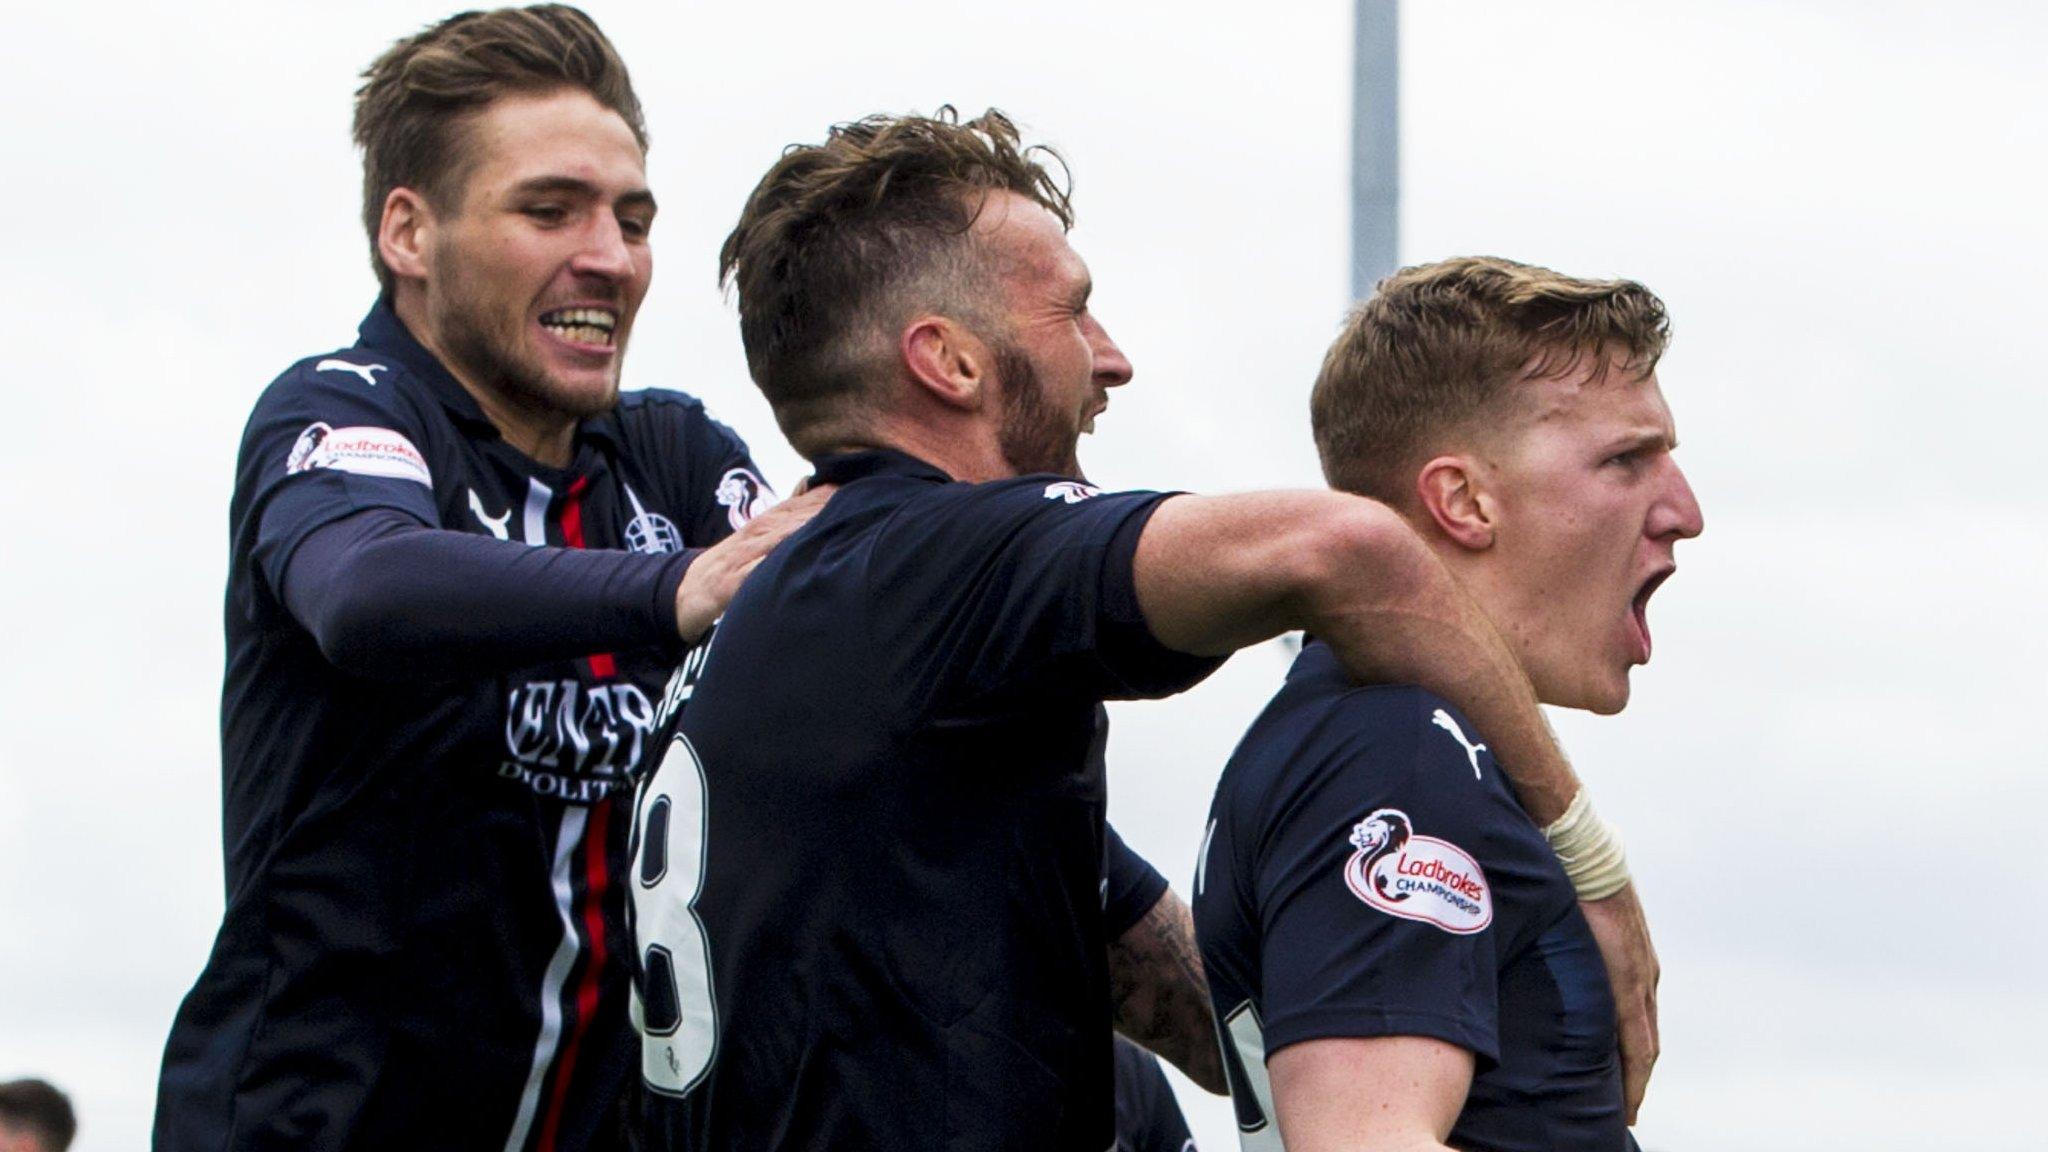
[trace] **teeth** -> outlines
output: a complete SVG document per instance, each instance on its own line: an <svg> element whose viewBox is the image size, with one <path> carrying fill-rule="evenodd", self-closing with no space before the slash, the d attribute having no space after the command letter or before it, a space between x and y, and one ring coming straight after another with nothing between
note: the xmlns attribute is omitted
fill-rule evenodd
<svg viewBox="0 0 2048 1152"><path fill-rule="evenodd" d="M547 313L541 317L541 324L565 339L579 343L609 346L613 340L613 332L616 325L616 314L608 310L597 308L570 308Z"/></svg>
<svg viewBox="0 0 2048 1152"><path fill-rule="evenodd" d="M610 345L612 341L612 333L607 329L586 325L547 324L548 328L564 338L573 342L596 345Z"/></svg>
<svg viewBox="0 0 2048 1152"><path fill-rule="evenodd" d="M571 308L548 313L542 317L542 322L552 327L566 327L583 326L599 328L609 333L616 326L616 314L608 310L595 308Z"/></svg>

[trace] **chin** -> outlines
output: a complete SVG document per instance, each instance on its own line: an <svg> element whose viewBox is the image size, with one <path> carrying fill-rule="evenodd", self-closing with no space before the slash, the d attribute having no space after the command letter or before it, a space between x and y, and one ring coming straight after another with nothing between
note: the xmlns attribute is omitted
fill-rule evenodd
<svg viewBox="0 0 2048 1152"><path fill-rule="evenodd" d="M1584 706L1584 710L1597 715L1608 716L1616 715L1624 710L1628 702L1628 692L1624 690L1617 695L1589 703Z"/></svg>
<svg viewBox="0 0 2048 1152"><path fill-rule="evenodd" d="M555 410L571 414L580 419L594 416L610 411L616 404L620 385L615 377L608 377L602 380L565 381L558 378L547 380L542 389L546 403Z"/></svg>
<svg viewBox="0 0 2048 1152"><path fill-rule="evenodd" d="M1594 686L1590 694L1591 698L1582 706L1586 711L1603 716L1618 714L1626 708L1631 695L1631 685L1628 673L1625 668L1613 683Z"/></svg>
<svg viewBox="0 0 2048 1152"><path fill-rule="evenodd" d="M1539 688L1539 701L1547 705L1584 711L1598 715L1614 715L1624 710L1630 698L1631 686L1625 670L1616 682L1608 683L1599 682L1578 684L1562 690Z"/></svg>

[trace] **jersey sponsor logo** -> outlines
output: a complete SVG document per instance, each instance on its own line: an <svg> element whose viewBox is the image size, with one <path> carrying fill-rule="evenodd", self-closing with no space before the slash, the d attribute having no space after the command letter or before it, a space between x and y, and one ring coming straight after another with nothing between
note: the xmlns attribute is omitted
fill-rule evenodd
<svg viewBox="0 0 2048 1152"><path fill-rule="evenodd" d="M1078 503L1100 494L1101 489L1085 483L1073 481L1061 481L1049 485L1043 490L1044 499L1060 501L1070 505Z"/></svg>
<svg viewBox="0 0 2048 1152"><path fill-rule="evenodd" d="M1401 918L1423 922L1460 936L1476 933L1490 925L1493 915L1492 895L1482 869L1473 857L1447 840L1413 834L1411 818L1396 808L1379 808L1355 825L1348 839L1356 850L1344 866L1344 878L1351 891L1367 905Z"/></svg>
<svg viewBox="0 0 2048 1152"><path fill-rule="evenodd" d="M424 457L406 436L391 429L367 426L334 427L317 421L302 431L289 453L286 464L287 475L293 475L317 469L330 469L362 475L410 480L432 488L432 478Z"/></svg>
<svg viewBox="0 0 2048 1152"><path fill-rule="evenodd" d="M742 467L728 470L721 478L715 492L716 502L727 509L728 522L735 531L772 506L773 500L765 483L750 470Z"/></svg>
<svg viewBox="0 0 2048 1152"><path fill-rule="evenodd" d="M377 382L373 374L378 371L389 371L388 366L381 364L359 364L335 358L329 358L320 360L315 366L315 372L340 371L352 373L363 379L367 385L374 387Z"/></svg>
<svg viewBox="0 0 2048 1152"><path fill-rule="evenodd" d="M1470 742L1455 719L1445 709L1439 708L1433 712L1432 722L1435 726L1445 731L1459 744L1466 754L1476 779L1481 779L1481 774L1478 761L1478 753L1487 750L1487 744Z"/></svg>
<svg viewBox="0 0 2048 1152"><path fill-rule="evenodd" d="M643 692L631 683L584 684L575 680L548 680L514 686L508 697L505 733L509 758L500 764L499 777L522 782L538 794L576 803L591 803L604 798L638 768L654 722L654 708Z"/></svg>
<svg viewBox="0 0 2048 1152"><path fill-rule="evenodd" d="M509 541L509 520L511 513L511 508L494 517L489 515L481 499L473 488L467 493L469 509L479 522L492 536L501 541Z"/></svg>

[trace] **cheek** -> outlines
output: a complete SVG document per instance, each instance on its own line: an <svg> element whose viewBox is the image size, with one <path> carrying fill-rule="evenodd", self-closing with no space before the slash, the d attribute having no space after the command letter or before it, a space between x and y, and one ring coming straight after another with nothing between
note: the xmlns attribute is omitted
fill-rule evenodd
<svg viewBox="0 0 2048 1152"><path fill-rule="evenodd" d="M635 251L632 261L635 275L624 286L624 294L629 308L636 308L649 289L654 271L654 263L652 249L644 245Z"/></svg>

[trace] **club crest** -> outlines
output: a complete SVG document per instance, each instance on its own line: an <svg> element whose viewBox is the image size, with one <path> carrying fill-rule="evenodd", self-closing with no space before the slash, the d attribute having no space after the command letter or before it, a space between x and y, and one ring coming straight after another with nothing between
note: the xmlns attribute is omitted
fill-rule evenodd
<svg viewBox="0 0 2048 1152"><path fill-rule="evenodd" d="M682 550L681 535L672 521L659 513L643 512L628 522L625 534L627 546L632 551L650 555L672 553Z"/></svg>
<svg viewBox="0 0 2048 1152"><path fill-rule="evenodd" d="M1463 935L1479 932L1489 925L1494 915L1490 889L1482 869L1473 857L1448 841L1414 834L1411 819L1399 809L1381 807L1353 826L1348 842L1356 849L1344 866L1344 878L1351 891L1367 905L1397 917L1424 922L1451 933Z"/></svg>
<svg viewBox="0 0 2048 1152"><path fill-rule="evenodd" d="M734 468L727 471L721 478L715 492L717 503L726 508L729 525L736 531L775 502L763 481L748 469Z"/></svg>

